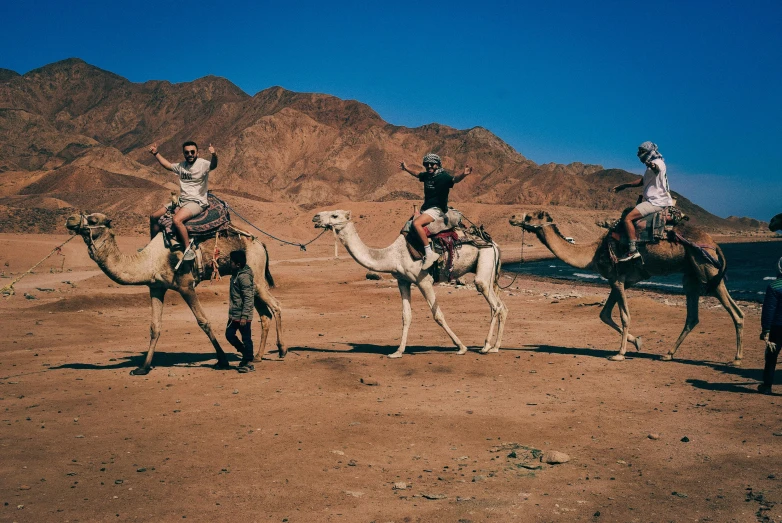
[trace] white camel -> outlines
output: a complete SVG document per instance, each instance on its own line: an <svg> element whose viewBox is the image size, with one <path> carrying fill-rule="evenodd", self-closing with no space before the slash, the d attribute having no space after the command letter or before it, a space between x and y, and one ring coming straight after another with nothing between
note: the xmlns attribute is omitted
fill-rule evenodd
<svg viewBox="0 0 782 523"><path fill-rule="evenodd" d="M397 281L402 300L403 329L399 348L387 357L398 358L404 354L408 333L412 318L411 300L411 284L416 284L430 307L435 321L443 328L458 348L457 354L466 354L467 348L448 326L436 298L431 274L421 268L422 262L413 260L407 249L405 237L401 235L388 247L381 249L369 248L360 239L351 218L350 210L321 211L312 218L316 228L333 229L348 252L360 265L375 272L392 274ZM452 274L454 278L474 272L476 288L486 299L491 309L491 324L481 353L494 353L499 351L508 310L499 296L498 280L500 261L499 247L493 243L491 248L478 248L469 244L462 245L454 262ZM495 341L491 342L496 325L497 329Z"/></svg>

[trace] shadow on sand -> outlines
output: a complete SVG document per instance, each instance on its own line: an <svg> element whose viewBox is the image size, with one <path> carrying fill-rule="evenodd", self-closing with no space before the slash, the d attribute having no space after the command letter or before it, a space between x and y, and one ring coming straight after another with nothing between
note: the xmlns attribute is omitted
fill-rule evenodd
<svg viewBox="0 0 782 523"><path fill-rule="evenodd" d="M176 352L172 353L160 352L156 352L154 356L152 367L210 367L216 363L216 354L212 353L188 353ZM49 370L71 369L82 370L101 370L130 369L137 368L143 364L146 357L146 353L118 358L117 361L111 362L105 365L82 363L68 363L56 366L49 367ZM235 360L237 361L241 359L237 354L231 353L227 353L229 362Z"/></svg>
<svg viewBox="0 0 782 523"><path fill-rule="evenodd" d="M398 347L397 345L383 345L352 343L345 343L350 349L333 349L317 347L290 347L288 352L301 353L349 354L367 354L388 355L394 353ZM424 354L435 354L456 353L456 347L444 347L408 345L405 350L405 355ZM470 348L470 352L478 351L478 348Z"/></svg>

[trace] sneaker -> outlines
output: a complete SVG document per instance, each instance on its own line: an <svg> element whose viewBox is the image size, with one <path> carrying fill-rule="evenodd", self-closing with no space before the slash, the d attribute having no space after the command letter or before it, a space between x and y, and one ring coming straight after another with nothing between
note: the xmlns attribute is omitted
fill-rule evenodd
<svg viewBox="0 0 782 523"><path fill-rule="evenodd" d="M193 250L189 248L184 251L183 256L183 260L187 261L191 261L195 259L195 254Z"/></svg>
<svg viewBox="0 0 782 523"><path fill-rule="evenodd" d="M432 250L427 253L423 261L422 267L423 271L428 269L439 259L440 255Z"/></svg>
<svg viewBox="0 0 782 523"><path fill-rule="evenodd" d="M627 253L624 257L618 259L617 261L620 262L626 262L641 257L640 253L637 251L632 251Z"/></svg>
<svg viewBox="0 0 782 523"><path fill-rule="evenodd" d="M243 360L239 363L238 369L237 369L239 373L245 373L254 372L255 370L254 366L251 362Z"/></svg>

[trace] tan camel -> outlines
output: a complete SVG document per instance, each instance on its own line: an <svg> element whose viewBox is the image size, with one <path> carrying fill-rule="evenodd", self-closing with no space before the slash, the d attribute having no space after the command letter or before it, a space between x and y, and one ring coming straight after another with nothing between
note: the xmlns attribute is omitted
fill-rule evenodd
<svg viewBox="0 0 782 523"><path fill-rule="evenodd" d="M782 214L777 214L770 220L769 225L769 230L774 231L778 231L782 230Z"/></svg>
<svg viewBox="0 0 782 523"><path fill-rule="evenodd" d="M633 343L637 350L641 350L641 338L629 334L630 314L624 289L653 275L683 273L683 285L687 303L687 314L684 328L672 349L661 359L670 361L687 335L699 323L698 314L699 298L705 284L705 293L714 295L729 313L735 325L737 350L733 364L739 366L742 358L742 343L743 313L729 294L724 282L726 262L723 252L709 235L700 229L684 224L677 225L675 230L689 240L716 252L721 268L714 267L697 248L665 240L656 244L638 245L643 258L643 266L639 261L613 264L606 245L610 233L606 233L597 242L587 245L574 245L565 240L550 215L545 210L529 214L510 217L510 224L535 233L542 243L559 259L572 266L597 272L609 281L612 290L600 314L602 321L622 334L622 338L619 353L608 358L614 361L623 361L628 341ZM612 310L618 303L622 324L621 329L612 319Z"/></svg>
<svg viewBox="0 0 782 523"><path fill-rule="evenodd" d="M190 271L175 271L174 267L179 263L182 254L171 252L164 244L162 233L156 235L142 251L131 255L125 255L120 252L111 228L111 220L101 213L71 215L66 222L66 227L83 238L88 247L89 255L110 279L122 285L145 285L149 287L152 315L150 330L150 344L144 365L131 371L131 375L146 375L150 370L155 348L161 333L164 296L169 289L179 293L192 311L199 325L209 338L217 354L217 369L229 368L227 357L213 334L210 324L195 292L196 281ZM281 341L282 331L280 305L268 290L274 285L268 266L268 255L264 245L245 235L231 234L219 238L220 255L216 261L220 275L231 274L229 255L232 250L246 250L247 264L254 270L256 288L255 307L260 317L261 326L260 341L254 360L259 362L264 353L272 315L276 320L278 355L283 358L287 352ZM213 273L212 258L215 240L211 239L201 243L205 268L204 279L209 279Z"/></svg>
<svg viewBox="0 0 782 523"><path fill-rule="evenodd" d="M351 211L335 210L318 213L312 218L316 228L333 229L348 252L360 265L372 271L392 274L397 281L402 300L403 329L399 348L387 357L398 358L403 355L412 318L411 300L411 285L416 284L429 305L435 321L443 328L458 348L457 354L467 353L467 348L447 325L444 315L437 302L432 277L426 270L421 269L422 261L413 261L406 247L406 239L400 234L391 246L381 249L368 248L360 239L353 224L350 220ZM491 248L480 248L470 245L463 245L458 252L458 256L454 261L452 274L454 278L474 272L476 288L486 299L491 309L491 322L484 346L479 352L484 353L497 353L500 347L507 313L507 308L499 297L497 282L499 273L500 255L499 247L495 243ZM496 325L497 331L495 342L490 342Z"/></svg>

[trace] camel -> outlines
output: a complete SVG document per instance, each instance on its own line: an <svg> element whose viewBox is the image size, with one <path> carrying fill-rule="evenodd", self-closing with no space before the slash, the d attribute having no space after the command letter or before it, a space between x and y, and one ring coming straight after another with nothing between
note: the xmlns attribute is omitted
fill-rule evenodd
<svg viewBox="0 0 782 523"><path fill-rule="evenodd" d="M163 234L159 233L138 253L127 255L121 253L116 242L109 217L100 213L71 215L66 222L66 228L82 237L88 247L89 255L110 279L121 285L145 285L149 287L152 316L150 331L150 345L143 365L131 371L131 375L145 375L149 373L156 345L161 333L164 296L169 289L179 293L190 308L201 328L208 337L217 353L216 369L230 368L227 357L214 335L207 317L195 292L196 281L189 270L176 271L174 267L179 263L182 254L170 251L164 244ZM260 343L253 361L260 361L264 353L272 315L275 319L279 357L285 357L287 350L281 341L282 331L280 304L268 291L274 284L269 268L266 247L245 234L220 234L217 267L220 275L231 274L229 253L234 250L246 250L247 264L254 270L256 287L255 306L260 318L261 326ZM205 269L204 279L210 279L214 270L212 262L215 241L214 237L201 244Z"/></svg>
<svg viewBox="0 0 782 523"><path fill-rule="evenodd" d="M728 292L724 282L726 262L723 252L709 235L700 229L684 224L677 225L675 230L693 242L716 252L721 268L714 267L697 248L666 240L655 244L639 245L644 265L636 261L613 265L606 244L611 236L609 231L594 243L587 245L574 245L565 240L547 211L538 211L531 214L510 217L510 224L534 233L545 246L558 258L573 267L592 270L600 274L609 281L611 291L600 314L600 319L622 335L619 353L611 356L609 360L618 361L624 360L628 341L641 351L642 339L629 333L630 315L624 290L652 275L670 274L679 272L683 274L683 287L686 295L687 313L684 328L672 349L661 359L665 361L672 360L677 350L691 330L699 323L698 314L699 299L704 283L706 293L715 296L729 313L735 325L737 349L733 365L740 366L742 357L742 345L743 313ZM621 329L612 319L612 310L618 303L622 325Z"/></svg>
<svg viewBox="0 0 782 523"><path fill-rule="evenodd" d="M332 229L355 261L364 267L375 272L392 274L397 281L402 300L402 313L403 325L400 346L388 358L400 358L405 352L408 333L412 318L411 300L411 284L416 284L430 307L435 321L441 326L458 348L457 354L466 354L467 348L449 327L437 301L433 285L434 281L429 272L421 268L423 262L413 260L407 249L405 237L401 235L388 247L381 249L368 248L360 239L351 218L350 210L321 211L312 218L316 228ZM480 248L467 244L459 249L458 256L454 261L452 274L454 278L474 272L476 288L485 298L491 309L491 321L488 333L481 353L496 353L500 349L507 312L507 308L499 297L498 281L500 260L499 247L494 243L491 248ZM496 325L497 331L495 342L490 342Z"/></svg>
<svg viewBox="0 0 782 523"><path fill-rule="evenodd" d="M768 228L772 231L778 231L782 230L782 213L778 214L771 218Z"/></svg>

